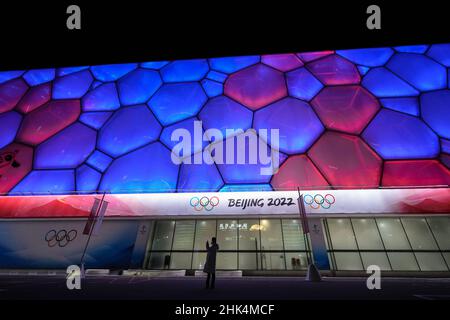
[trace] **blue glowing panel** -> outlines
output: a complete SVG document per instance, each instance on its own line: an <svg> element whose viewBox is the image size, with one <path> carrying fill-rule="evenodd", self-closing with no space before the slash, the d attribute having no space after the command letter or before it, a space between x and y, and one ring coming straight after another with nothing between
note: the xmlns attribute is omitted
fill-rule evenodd
<svg viewBox="0 0 450 320"><path fill-rule="evenodd" d="M359 66L358 65L358 70L362 76L366 74L370 69L369 67Z"/></svg>
<svg viewBox="0 0 450 320"><path fill-rule="evenodd" d="M0 84L16 78L20 77L25 71L0 71Z"/></svg>
<svg viewBox="0 0 450 320"><path fill-rule="evenodd" d="M9 192L12 194L66 194L75 191L74 170L36 170L38 171L33 171L27 176Z"/></svg>
<svg viewBox="0 0 450 320"><path fill-rule="evenodd" d="M0 114L0 149L10 144L14 139L19 128L21 123L22 117L19 113L13 111Z"/></svg>
<svg viewBox="0 0 450 320"><path fill-rule="evenodd" d="M164 82L174 82L193 81L197 81L201 79L206 75L209 70L209 67L207 61L203 59L198 59L196 60L174 61L169 64L161 69L161 74Z"/></svg>
<svg viewBox="0 0 450 320"><path fill-rule="evenodd" d="M210 65L212 69L221 72L228 73L232 73L249 66L257 63L261 60L259 56L242 56L240 57L231 57L215 58L209 59Z"/></svg>
<svg viewBox="0 0 450 320"><path fill-rule="evenodd" d="M216 82L224 83L227 77L227 75L223 73L212 70L207 74L207 78L211 80L218 81Z"/></svg>
<svg viewBox="0 0 450 320"><path fill-rule="evenodd" d="M435 132L443 138L450 139L450 90L442 90L423 94L421 97L421 111L423 119L428 123Z"/></svg>
<svg viewBox="0 0 450 320"><path fill-rule="evenodd" d="M158 61L156 62L145 62L140 65L142 68L151 69L159 70L160 69L169 63L169 61Z"/></svg>
<svg viewBox="0 0 450 320"><path fill-rule="evenodd" d="M156 140L161 132L161 126L146 105L139 105L120 109L114 113L114 114L103 127L100 131L98 142L98 148L111 156L116 157Z"/></svg>
<svg viewBox="0 0 450 320"><path fill-rule="evenodd" d="M91 70L95 78L101 81L114 81L118 79L137 68L138 65L134 63L128 64L119 64L109 65L91 66Z"/></svg>
<svg viewBox="0 0 450 320"><path fill-rule="evenodd" d="M192 154L202 150L209 142L202 140L203 136L203 131L201 122L196 118L191 118L179 122L170 126L164 128L162 132L160 137L160 141L165 144L168 148L172 150L176 145L186 141L183 139L189 139L190 143L186 145L190 145L190 149L185 150L181 150L177 155L182 157L189 156ZM178 136L173 132L178 129L184 129L185 135ZM172 141L172 134L174 134L175 141Z"/></svg>
<svg viewBox="0 0 450 320"><path fill-rule="evenodd" d="M217 129L221 131L223 138L231 135L226 133L226 129L232 129L236 130L241 129L245 131L251 127L252 123L252 117L253 115L251 111L240 104L223 95L209 100L199 114L199 118L203 123L204 130L213 129Z"/></svg>
<svg viewBox="0 0 450 320"><path fill-rule="evenodd" d="M113 160L112 158L100 151L96 150L91 154L91 155L86 162L86 163L90 165L101 172L104 172Z"/></svg>
<svg viewBox="0 0 450 320"><path fill-rule="evenodd" d="M427 45L411 45L409 46L398 46L393 48L399 52L414 53L425 53L428 47Z"/></svg>
<svg viewBox="0 0 450 320"><path fill-rule="evenodd" d="M94 150L96 141L96 131L80 123L75 123L39 145L36 151L34 166L38 169L57 169L74 168L80 165L90 154Z"/></svg>
<svg viewBox="0 0 450 320"><path fill-rule="evenodd" d="M391 48L371 48L367 49L361 49L341 50L337 50L336 53L357 64L366 66L371 67L382 66L387 62L394 52Z"/></svg>
<svg viewBox="0 0 450 320"><path fill-rule="evenodd" d="M270 184L227 184L220 189L220 192L241 192L260 191L272 191L272 188Z"/></svg>
<svg viewBox="0 0 450 320"><path fill-rule="evenodd" d="M143 103L147 102L150 97L157 91L160 86L162 82L160 77L157 71L143 69L139 69L132 72L123 78L118 81L118 85L120 97L122 104L126 105L130 105Z"/></svg>
<svg viewBox="0 0 450 320"><path fill-rule="evenodd" d="M82 100L82 105L83 111L106 111L115 110L120 107L120 103L115 84L113 83L109 83L98 86L94 89L85 95Z"/></svg>
<svg viewBox="0 0 450 320"><path fill-rule="evenodd" d="M440 142L441 140L441 148L442 152L449 154L450 154L450 140L441 139Z"/></svg>
<svg viewBox="0 0 450 320"><path fill-rule="evenodd" d="M287 83L289 95L301 99L309 101L321 90L323 86L320 81L315 78L306 68L301 68L294 71L287 73Z"/></svg>
<svg viewBox="0 0 450 320"><path fill-rule="evenodd" d="M208 79L204 79L203 81L202 79L202 84L203 88L208 96L209 97L215 97L219 95L223 94L223 85L220 83Z"/></svg>
<svg viewBox="0 0 450 320"><path fill-rule="evenodd" d="M87 125L96 129L100 129L103 125L109 118L111 116L112 112L88 112L86 113L82 113L79 119L81 122Z"/></svg>
<svg viewBox="0 0 450 320"><path fill-rule="evenodd" d="M383 107L387 108L415 116L419 116L419 103L417 98L412 97L408 98L388 98L380 99L380 101Z"/></svg>
<svg viewBox="0 0 450 320"><path fill-rule="evenodd" d="M435 90L445 88L447 83L447 78L446 69L441 65L429 58L422 55L409 53L397 53L389 62L387 65L388 68L416 88L423 91Z"/></svg>
<svg viewBox="0 0 450 320"><path fill-rule="evenodd" d="M81 165L76 171L76 183L77 191L88 192L94 192L98 190L98 186L101 179L101 173L90 167L86 165Z"/></svg>
<svg viewBox="0 0 450 320"><path fill-rule="evenodd" d="M433 44L427 53L428 57L429 56L436 60L442 64L447 67L450 67L450 44L435 44L434 46Z"/></svg>
<svg viewBox="0 0 450 320"><path fill-rule="evenodd" d="M100 190L115 192L170 192L176 189L179 166L174 164L171 159L171 152L159 142L155 142L115 160L110 166L104 175L100 186Z"/></svg>
<svg viewBox="0 0 450 320"><path fill-rule="evenodd" d="M437 156L440 150L439 141L437 137L429 127L427 126L418 118L390 110L385 109L380 111L365 130L362 135L366 142L381 156L385 159L409 159L432 158Z"/></svg>
<svg viewBox="0 0 450 320"><path fill-rule="evenodd" d="M87 70L79 72L70 74L56 79L53 83L53 99L67 99L80 98L87 92L90 87L93 80L91 73Z"/></svg>
<svg viewBox="0 0 450 320"><path fill-rule="evenodd" d="M168 125L191 117L196 115L206 101L207 97L201 86L197 82L190 83L164 84L150 100L148 104L157 117L163 125Z"/></svg>
<svg viewBox="0 0 450 320"><path fill-rule="evenodd" d="M57 69L56 74L61 77L69 74L84 70L90 68L87 66L80 66L76 67L69 67L61 68Z"/></svg>
<svg viewBox="0 0 450 320"><path fill-rule="evenodd" d="M254 119L254 128L258 130L264 129L268 129L267 140L272 147L288 154L304 153L322 133L324 129L322 124L311 107L306 102L289 97L274 103L256 112ZM270 131L275 129L279 129L279 145L272 143Z"/></svg>
<svg viewBox="0 0 450 320"><path fill-rule="evenodd" d="M36 70L31 70L27 72L23 75L23 77L27 83L31 86L35 86L44 83L51 81L55 78L55 69L40 69Z"/></svg>
<svg viewBox="0 0 450 320"><path fill-rule="evenodd" d="M96 80L92 83L90 90L93 90L100 86L100 85L104 84L103 82Z"/></svg>
<svg viewBox="0 0 450 320"><path fill-rule="evenodd" d="M180 170L179 179L177 189L183 192L213 192L217 191L222 187L223 183L222 179L218 170L215 164L209 164L205 163L199 164L195 164L192 159L190 164L182 164Z"/></svg>
<svg viewBox="0 0 450 320"><path fill-rule="evenodd" d="M419 92L407 83L394 74L388 70L384 68L373 68L364 76L361 84L373 94L378 97L392 97L411 96L415 96L419 95Z"/></svg>

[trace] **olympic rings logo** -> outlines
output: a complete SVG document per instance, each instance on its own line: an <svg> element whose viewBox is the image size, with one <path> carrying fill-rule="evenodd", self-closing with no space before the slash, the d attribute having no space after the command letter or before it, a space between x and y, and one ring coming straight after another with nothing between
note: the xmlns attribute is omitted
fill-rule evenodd
<svg viewBox="0 0 450 320"><path fill-rule="evenodd" d="M74 229L67 231L64 229L57 231L53 229L49 231L48 231L45 236L45 240L47 243L49 247L53 247L57 245L60 247L65 247L69 243L74 240L77 236L77 231Z"/></svg>
<svg viewBox="0 0 450 320"><path fill-rule="evenodd" d="M202 211L204 208L206 211L210 211L214 209L219 203L219 199L216 195L210 198L204 196L200 198L198 197L192 197L190 200L190 206L192 207L197 211Z"/></svg>
<svg viewBox="0 0 450 320"><path fill-rule="evenodd" d="M335 203L335 198L334 196L330 194L325 194L327 195L323 196L320 194L311 195L309 194L305 194L307 195L303 195L303 199L304 203L308 205L313 209L320 209L318 208L328 209L332 206L331 205Z"/></svg>

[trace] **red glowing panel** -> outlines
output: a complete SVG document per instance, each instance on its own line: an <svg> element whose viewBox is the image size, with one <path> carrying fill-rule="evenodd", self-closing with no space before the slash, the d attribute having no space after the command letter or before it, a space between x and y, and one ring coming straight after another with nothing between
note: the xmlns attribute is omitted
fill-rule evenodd
<svg viewBox="0 0 450 320"><path fill-rule="evenodd" d="M385 162L384 166L382 182L382 186L427 186L446 185L450 185L450 171L446 168L437 160L407 160L403 161L389 161Z"/></svg>
<svg viewBox="0 0 450 320"><path fill-rule="evenodd" d="M271 183L274 190L293 190L298 187L317 188L329 185L318 170L307 156L303 155L290 156L273 177Z"/></svg>
<svg viewBox="0 0 450 320"><path fill-rule="evenodd" d="M24 119L17 137L17 140L34 145L41 143L51 136L65 128L77 120L80 114L80 104L79 100L59 100L55 101L52 101L27 115Z"/></svg>
<svg viewBox="0 0 450 320"><path fill-rule="evenodd" d="M314 108L322 121L327 128L350 133L359 134L373 117L379 108L379 104L376 98L366 90L360 86L339 86L337 87L326 87L316 96L312 102Z"/></svg>
<svg viewBox="0 0 450 320"><path fill-rule="evenodd" d="M304 65L303 64L301 60L294 54L275 54L273 55L263 55L261 58L262 63L263 63L276 69L284 72L292 70L300 67Z"/></svg>
<svg viewBox="0 0 450 320"><path fill-rule="evenodd" d="M336 55L332 55L312 62L306 65L311 73L319 79L323 84L328 85L358 84L360 81L360 75L355 65L348 61Z"/></svg>
<svg viewBox="0 0 450 320"><path fill-rule="evenodd" d="M33 154L33 149L30 147L13 143L0 150L0 195L8 192L30 172L32 168Z"/></svg>
<svg viewBox="0 0 450 320"><path fill-rule="evenodd" d="M326 132L310 150L308 153L309 156L331 184L337 188L344 187L353 187L372 188L378 186L381 172L381 160L378 155L367 146L359 137L335 132Z"/></svg>
<svg viewBox="0 0 450 320"><path fill-rule="evenodd" d="M27 84L21 79L12 80L7 82L0 85L0 113L9 111L14 108L21 98L24 95L28 88Z"/></svg>
<svg viewBox="0 0 450 320"><path fill-rule="evenodd" d="M321 52L317 52L299 53L298 55L304 62L308 62L316 60L329 55L334 54L334 51L319 51Z"/></svg>
<svg viewBox="0 0 450 320"><path fill-rule="evenodd" d="M44 104L50 100L51 96L51 85L48 83L32 88L21 100L15 108L23 113L28 113L36 109Z"/></svg>

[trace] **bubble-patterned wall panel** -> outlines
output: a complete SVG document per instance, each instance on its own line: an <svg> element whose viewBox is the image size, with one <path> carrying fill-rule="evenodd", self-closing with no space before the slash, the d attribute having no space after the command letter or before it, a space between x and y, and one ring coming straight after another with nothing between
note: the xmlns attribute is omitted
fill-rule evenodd
<svg viewBox="0 0 450 320"><path fill-rule="evenodd" d="M80 193L109 192L159 192L284 190L298 187L317 188L371 188L397 186L450 185L450 44L393 47L171 61L163 61L0 72L0 194ZM260 169L266 165L260 158L254 163L239 163L236 148L225 149L213 148L220 141L209 136L210 141L190 142L191 150L185 155L193 164L176 162L172 148L178 143L170 139L175 129L184 129L192 135L208 133L213 129L223 137L221 148L227 143L239 139L239 133L229 133L227 129L247 131L247 138L259 142L259 152L279 157L280 169L273 175L262 175ZM279 143L274 143L272 136L261 136L261 129L279 129ZM219 163L214 156L219 151L235 163ZM194 163L199 154L204 162ZM201 128L196 128L195 121L201 121ZM251 159L247 149L244 156Z"/></svg>

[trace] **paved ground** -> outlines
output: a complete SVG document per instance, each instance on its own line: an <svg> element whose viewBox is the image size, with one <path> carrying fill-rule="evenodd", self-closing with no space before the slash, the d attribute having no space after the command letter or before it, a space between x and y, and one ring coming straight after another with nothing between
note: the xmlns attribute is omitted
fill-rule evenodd
<svg viewBox="0 0 450 320"><path fill-rule="evenodd" d="M319 283L306 282L303 278L285 277L281 278L265 277L220 278L216 280L216 290L207 290L203 288L204 284L203 279L191 277L175 278L158 278L115 276L89 276L82 280L82 290L68 290L64 276L0 276L0 299L150 299L191 300L220 299L285 300L336 299L406 299L429 300L450 300L450 279L383 278L381 284L381 290L367 290L365 278L325 278Z"/></svg>

